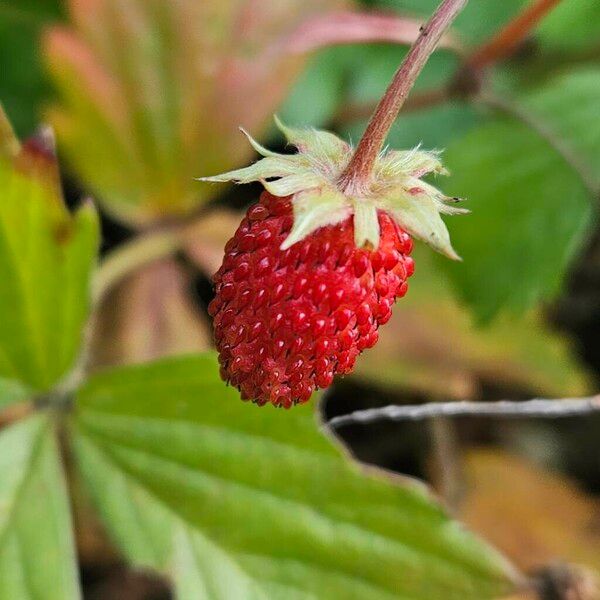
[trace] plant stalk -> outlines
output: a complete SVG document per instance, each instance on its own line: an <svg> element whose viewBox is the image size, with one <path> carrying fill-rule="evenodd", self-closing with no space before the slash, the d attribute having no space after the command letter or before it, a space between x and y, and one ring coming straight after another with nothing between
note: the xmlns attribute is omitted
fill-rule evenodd
<svg viewBox="0 0 600 600"><path fill-rule="evenodd" d="M467 63L470 68L479 71L492 64L511 55L527 36L548 13L559 4L560 0L535 0L529 5L489 40L473 52Z"/></svg>
<svg viewBox="0 0 600 600"><path fill-rule="evenodd" d="M340 190L350 193L363 190L367 187L376 159L395 120L418 76L443 35L466 4L468 0L443 0L427 23L423 26L417 39L409 51L375 110L348 166L339 179Z"/></svg>

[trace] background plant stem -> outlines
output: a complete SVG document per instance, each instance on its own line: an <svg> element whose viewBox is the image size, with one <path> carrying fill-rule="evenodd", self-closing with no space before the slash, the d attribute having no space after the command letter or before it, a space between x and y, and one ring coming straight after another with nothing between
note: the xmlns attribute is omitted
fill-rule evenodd
<svg viewBox="0 0 600 600"><path fill-rule="evenodd" d="M490 39L473 52L467 62L472 69L480 70L511 55L520 44L535 27L561 0L535 0Z"/></svg>
<svg viewBox="0 0 600 600"><path fill-rule="evenodd" d="M327 423L332 427L338 427L351 424L366 424L381 420L391 420L395 421L410 420L418 420L437 417L473 416L516 417L539 417L552 418L590 415L594 413L600 413L600 395L581 398L549 399L536 399L525 401L519 401L505 400L493 402L437 402L420 405L391 405L383 407L356 411L349 414L333 418Z"/></svg>

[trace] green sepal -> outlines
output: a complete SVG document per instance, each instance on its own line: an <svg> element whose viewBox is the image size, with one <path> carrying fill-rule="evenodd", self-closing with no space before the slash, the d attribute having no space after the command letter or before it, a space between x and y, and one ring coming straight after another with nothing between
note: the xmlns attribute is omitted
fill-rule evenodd
<svg viewBox="0 0 600 600"><path fill-rule="evenodd" d="M447 227L441 218L439 207L435 200L425 193L415 194L415 197L411 197L405 192L399 191L383 201L382 208L399 223L412 236L428 244L435 250L453 260L461 260L452 247Z"/></svg>
<svg viewBox="0 0 600 600"><path fill-rule="evenodd" d="M458 199L448 197L432 185L420 179L427 174L449 174L440 161L440 151L423 151L418 147L408 151L387 150L381 153L374 166L371 179L363 193L341 191L339 181L353 154L353 147L332 133L311 128L291 128L275 116L275 123L288 142L298 150L297 154L283 155L267 150L242 129L255 150L263 157L251 166L219 175L201 178L201 181L247 183L258 180L270 194L280 197L291 197L295 225L281 247L285 250L323 227L335 225L353 216L354 236L356 247L378 248L380 233L378 211L385 211L402 228L415 237L427 243L437 251L452 259L460 260L450 242L448 231L439 214L465 214L467 210L452 206Z"/></svg>
<svg viewBox="0 0 600 600"><path fill-rule="evenodd" d="M324 225L334 225L342 222L350 217L351 211L343 195L335 190L328 188L318 188L304 191L296 194L293 203L294 224L290 233L281 246L282 251L305 238Z"/></svg>

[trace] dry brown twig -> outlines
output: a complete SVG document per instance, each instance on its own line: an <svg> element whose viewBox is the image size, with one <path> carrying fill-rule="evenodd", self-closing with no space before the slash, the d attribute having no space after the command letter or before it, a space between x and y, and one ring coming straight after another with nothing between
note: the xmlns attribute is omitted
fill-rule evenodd
<svg viewBox="0 0 600 600"><path fill-rule="evenodd" d="M437 402L418 405L393 405L356 411L348 414L332 418L327 424L335 428L352 424L368 424L382 420L402 421L407 420L419 420L440 417L455 417L476 416L522 418L540 417L545 418L560 418L578 416L587 416L593 414L600 413L600 395L580 398L548 399L534 399L526 401L503 400L494 402L472 402L468 401L454 402Z"/></svg>

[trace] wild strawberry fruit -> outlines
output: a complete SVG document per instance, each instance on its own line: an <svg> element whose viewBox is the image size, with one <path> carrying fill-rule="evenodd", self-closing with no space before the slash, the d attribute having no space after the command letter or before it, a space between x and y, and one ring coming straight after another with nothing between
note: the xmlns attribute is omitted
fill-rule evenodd
<svg viewBox="0 0 600 600"><path fill-rule="evenodd" d="M436 153L419 151L390 151L380 156L369 187L351 195L338 189L338 181L353 152L350 146L329 132L293 129L276 122L298 153L285 156L268 151L249 137L251 144L264 158L252 166L203 180L239 182L261 181L266 190L257 204L251 206L232 239L226 244L223 264L215 276L216 295L208 310L214 318L215 341L219 354L222 378L240 390L242 398L262 405L269 403L286 408L307 401L316 388L328 388L335 376L350 373L359 353L377 343L379 326L390 320L393 302L407 292L407 279L414 271L411 235L422 239L447 256L457 259L439 212L450 214L467 212L447 205L457 199L446 197L433 186L419 179L427 173L445 173Z"/></svg>

